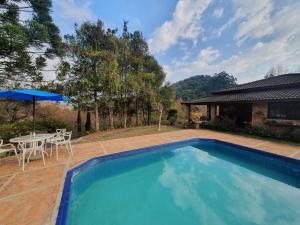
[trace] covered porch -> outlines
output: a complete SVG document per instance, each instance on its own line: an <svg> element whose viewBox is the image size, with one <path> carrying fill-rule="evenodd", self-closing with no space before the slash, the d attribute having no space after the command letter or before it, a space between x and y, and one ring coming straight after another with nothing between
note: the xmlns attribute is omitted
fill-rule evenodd
<svg viewBox="0 0 300 225"><path fill-rule="evenodd" d="M206 107L206 115L207 121L213 121L217 118L228 118L235 121L236 125L240 127L242 127L248 124L252 123L253 105L252 103L230 102L232 103L226 102L190 102L188 103L184 102L182 103L186 108L186 117L189 125L193 124L194 123L192 119L192 107L201 105Z"/></svg>

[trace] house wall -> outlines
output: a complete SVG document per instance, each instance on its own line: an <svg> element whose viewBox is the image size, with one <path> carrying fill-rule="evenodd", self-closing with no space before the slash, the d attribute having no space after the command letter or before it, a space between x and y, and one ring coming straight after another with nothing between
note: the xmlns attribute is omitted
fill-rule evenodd
<svg viewBox="0 0 300 225"><path fill-rule="evenodd" d="M257 102L252 104L252 125L254 126L258 126L263 125L266 119L267 119L268 113L268 106L267 102Z"/></svg>
<svg viewBox="0 0 300 225"><path fill-rule="evenodd" d="M300 125L300 120L293 120L275 119L269 119L268 116L268 103L266 102L257 102L252 104L252 125L255 126L263 126L266 121L275 121L279 124L286 125Z"/></svg>

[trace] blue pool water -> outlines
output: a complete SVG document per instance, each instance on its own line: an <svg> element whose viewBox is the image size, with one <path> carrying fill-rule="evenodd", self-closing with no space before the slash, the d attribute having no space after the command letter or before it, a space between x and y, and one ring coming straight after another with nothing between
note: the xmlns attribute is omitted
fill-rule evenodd
<svg viewBox="0 0 300 225"><path fill-rule="evenodd" d="M236 146L212 140L195 140L191 141L159 147L126 155L116 155L111 158L101 158L90 161L79 168L71 171L68 175L58 218L57 224L80 225L209 225L234 225L238 224L247 225L270 225L300 224L300 166L299 161L282 158L266 154L262 154Z"/></svg>

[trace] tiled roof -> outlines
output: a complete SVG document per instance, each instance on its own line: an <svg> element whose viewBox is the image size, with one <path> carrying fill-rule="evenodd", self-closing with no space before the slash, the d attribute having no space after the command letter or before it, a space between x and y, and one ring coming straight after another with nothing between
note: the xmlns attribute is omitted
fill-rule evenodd
<svg viewBox="0 0 300 225"><path fill-rule="evenodd" d="M201 104L216 103L237 102L235 103L242 102L267 101L282 101L280 100L289 101L300 101L300 87L296 87L294 88L274 89L272 90L248 92L234 93L218 95L213 95L198 99L198 100L183 102L183 104Z"/></svg>
<svg viewBox="0 0 300 225"><path fill-rule="evenodd" d="M300 85L300 73L295 73L291 74L288 74L276 76L265 79L255 81L235 86L220 90L214 93L215 94L221 94L239 92L244 92L256 90L262 90L278 88L285 87L291 87L296 85Z"/></svg>

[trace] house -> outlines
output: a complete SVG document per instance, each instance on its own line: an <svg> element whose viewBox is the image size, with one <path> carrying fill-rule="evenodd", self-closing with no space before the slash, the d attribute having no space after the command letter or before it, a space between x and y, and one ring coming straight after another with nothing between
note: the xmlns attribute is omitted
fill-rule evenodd
<svg viewBox="0 0 300 225"><path fill-rule="evenodd" d="M300 73L295 73L291 74L286 74L272 77L231 87L212 93L212 95L191 101L182 102L183 105L187 106L188 118L189 123L191 123L191 107L194 105L207 105L207 119L211 121L218 117L222 118L227 117L234 120L237 126L243 126L246 124L250 124L253 126L259 126L264 125L266 121L270 121L287 124L296 125L300 125Z"/></svg>

